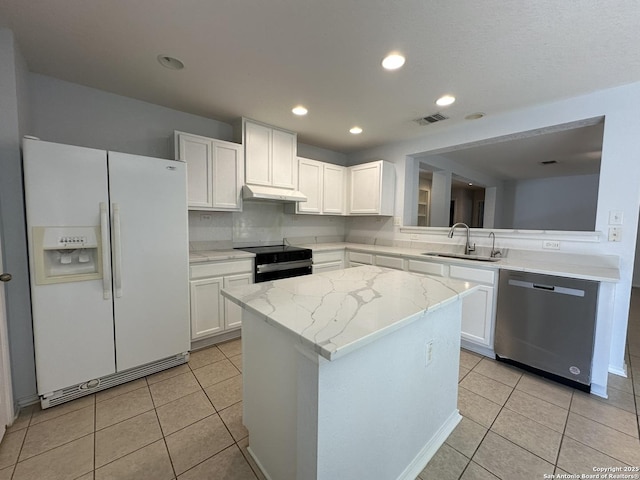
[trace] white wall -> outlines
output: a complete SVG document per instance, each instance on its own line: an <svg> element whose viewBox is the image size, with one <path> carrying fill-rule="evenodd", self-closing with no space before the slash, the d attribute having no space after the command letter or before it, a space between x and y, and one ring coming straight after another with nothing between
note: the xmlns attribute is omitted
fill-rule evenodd
<svg viewBox="0 0 640 480"><path fill-rule="evenodd" d="M27 109L27 90L25 85L26 67L10 30L0 29L0 123L0 233L3 245L3 262L5 271L11 273L13 277L11 282L3 284L6 294L7 317L14 400L18 402L24 399L28 402L36 393L35 373L30 303L27 249L22 186L22 169L20 151L20 140L28 120Z"/></svg>
<svg viewBox="0 0 640 480"><path fill-rule="evenodd" d="M496 224L498 228L588 231L594 231L597 205L599 174L523 180L505 183L504 196L504 202L510 209L509 215L505 214L500 222Z"/></svg>
<svg viewBox="0 0 640 480"><path fill-rule="evenodd" d="M624 217L622 241L614 243L607 242L605 234L599 242L586 242L580 237L563 236L561 252L574 252L616 255L620 257L620 280L609 294L602 296L598 312L598 320L604 329L602 334L609 351L597 351L598 357L609 362L609 370L620 373L624 370L624 355L627 325L640 202L640 169L636 167L640 161L640 124L636 107L640 104L640 82L568 99L461 124L418 139L390 144L349 155L349 166L377 159L384 159L395 163L398 182L396 194L396 216L402 216L408 205L405 201L405 179L418 170L415 157L425 157L427 153L463 144L535 130L557 125L604 116L605 123L596 220L596 230L607 233L610 210L621 210ZM403 234L390 222L386 221L383 228L371 218L347 222L347 234L352 235L379 235L386 238L410 240L409 234ZM538 240L505 238L501 247L541 249L542 242ZM447 242L442 233L425 233L421 239L437 239Z"/></svg>
<svg viewBox="0 0 640 480"><path fill-rule="evenodd" d="M170 159L175 158L171 143L174 129L228 141L232 141L232 128L229 124L110 93L38 74L30 73L29 80L32 119L28 133L44 140L62 143Z"/></svg>
<svg viewBox="0 0 640 480"><path fill-rule="evenodd" d="M297 155L300 157L308 158L338 165L345 166L347 165L347 155L341 153L318 147L298 142L297 149Z"/></svg>

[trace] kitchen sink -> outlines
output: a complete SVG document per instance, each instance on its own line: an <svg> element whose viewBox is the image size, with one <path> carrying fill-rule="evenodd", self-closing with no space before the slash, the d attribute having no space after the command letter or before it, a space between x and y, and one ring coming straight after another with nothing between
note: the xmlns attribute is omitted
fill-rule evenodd
<svg viewBox="0 0 640 480"><path fill-rule="evenodd" d="M458 254L454 253L436 252L428 252L421 255L440 257L460 259L476 261L491 262L496 262L500 260L500 258L491 257L474 255Z"/></svg>

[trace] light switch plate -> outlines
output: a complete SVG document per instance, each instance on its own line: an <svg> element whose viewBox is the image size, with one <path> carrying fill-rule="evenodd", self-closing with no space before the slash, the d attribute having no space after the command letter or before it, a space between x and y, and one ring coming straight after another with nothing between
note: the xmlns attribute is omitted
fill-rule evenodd
<svg viewBox="0 0 640 480"><path fill-rule="evenodd" d="M622 225L623 223L623 212L619 210L611 210L609 216L609 224L612 225Z"/></svg>
<svg viewBox="0 0 640 480"><path fill-rule="evenodd" d="M608 232L608 241L611 242L620 242L621 240L622 228L620 227L609 227Z"/></svg>
<svg viewBox="0 0 640 480"><path fill-rule="evenodd" d="M208 213L201 213L200 216L200 220L203 221L211 221L212 219L212 215Z"/></svg>

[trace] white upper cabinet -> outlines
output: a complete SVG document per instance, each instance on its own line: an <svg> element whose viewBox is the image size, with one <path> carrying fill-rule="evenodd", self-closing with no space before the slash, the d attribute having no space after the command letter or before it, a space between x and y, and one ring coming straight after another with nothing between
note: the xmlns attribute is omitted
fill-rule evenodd
<svg viewBox="0 0 640 480"><path fill-rule="evenodd" d="M188 208L197 210L242 211L242 201L241 190L244 178L244 167L242 145L181 132L175 132L176 158L187 163L188 199Z"/></svg>
<svg viewBox="0 0 640 480"><path fill-rule="evenodd" d="M323 213L328 214L333 214L342 215L346 213L345 199L347 175L346 176L347 169L341 166L325 163L323 166L324 179L323 186Z"/></svg>
<svg viewBox="0 0 640 480"><path fill-rule="evenodd" d="M297 176L297 161L296 157L297 147L297 137L295 133L278 129L270 126L249 120L243 119L242 127L245 150L246 184L252 184L279 187L289 189L295 189Z"/></svg>
<svg viewBox="0 0 640 480"><path fill-rule="evenodd" d="M352 215L379 215L392 216L394 212L395 188L395 172L394 165L389 162L380 160L348 168L349 184L349 206L348 213Z"/></svg>
<svg viewBox="0 0 640 480"><path fill-rule="evenodd" d="M298 162L298 188L307 198L307 202L300 202L296 204L296 213L344 215L345 211L346 168L341 166L299 157Z"/></svg>
<svg viewBox="0 0 640 480"><path fill-rule="evenodd" d="M323 163L318 161L304 158L298 158L298 188L307 198L307 202L299 202L297 205L297 213L313 213L318 214L322 213L323 179Z"/></svg>

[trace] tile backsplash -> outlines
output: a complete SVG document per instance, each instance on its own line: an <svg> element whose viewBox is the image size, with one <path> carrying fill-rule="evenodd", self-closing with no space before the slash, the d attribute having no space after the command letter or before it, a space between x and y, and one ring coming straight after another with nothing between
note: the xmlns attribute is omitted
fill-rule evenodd
<svg viewBox="0 0 640 480"><path fill-rule="evenodd" d="M244 202L243 211L231 213L221 212L189 211L189 242L214 242L221 245L229 243L236 247L241 246L278 244L282 243L284 237L345 236L345 218L337 216L297 215L285 213L283 203L256 202Z"/></svg>

